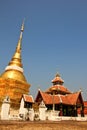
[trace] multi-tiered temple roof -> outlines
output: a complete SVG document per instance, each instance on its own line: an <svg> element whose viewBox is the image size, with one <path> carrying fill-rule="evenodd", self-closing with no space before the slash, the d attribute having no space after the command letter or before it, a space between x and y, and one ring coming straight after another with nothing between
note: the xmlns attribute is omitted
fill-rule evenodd
<svg viewBox="0 0 87 130"><path fill-rule="evenodd" d="M59 74L56 74L56 75L52 81L53 85L45 91L47 92L45 93L51 93L51 95L54 91L55 94L64 94L62 95L72 93L63 85L64 81Z"/></svg>

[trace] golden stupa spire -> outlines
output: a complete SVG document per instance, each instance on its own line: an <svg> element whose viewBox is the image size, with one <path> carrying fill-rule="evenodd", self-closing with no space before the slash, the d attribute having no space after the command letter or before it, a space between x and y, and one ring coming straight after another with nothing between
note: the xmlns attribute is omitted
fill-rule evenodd
<svg viewBox="0 0 87 130"><path fill-rule="evenodd" d="M23 94L27 94L29 93L29 89L30 85L27 81L24 75L23 70L22 62L21 53L22 40L23 36L24 26L24 20L23 22L20 30L20 34L19 38L14 54L11 59L9 63L6 67L4 72L0 75L0 98L2 101L7 94L10 98L11 102L11 106L14 110L14 108L18 109L17 108L19 109L19 103L21 100L21 98Z"/></svg>
<svg viewBox="0 0 87 130"><path fill-rule="evenodd" d="M15 52L11 60L8 65L5 69L6 70L13 69L23 72L23 70L21 60L21 45L22 47L21 43L22 45L22 40L24 28L24 20L21 27L20 37L19 38Z"/></svg>
<svg viewBox="0 0 87 130"><path fill-rule="evenodd" d="M26 79L24 75L23 74L23 67L21 59L21 52L22 40L24 28L24 21L23 21L20 32L20 36L17 44L15 52L11 60L7 66L6 66L4 74L3 72L0 77L7 79L8 78L22 81L26 82Z"/></svg>

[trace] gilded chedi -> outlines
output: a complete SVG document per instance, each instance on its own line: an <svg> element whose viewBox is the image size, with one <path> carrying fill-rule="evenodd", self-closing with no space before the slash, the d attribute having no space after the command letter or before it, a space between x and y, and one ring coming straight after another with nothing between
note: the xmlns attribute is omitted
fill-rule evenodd
<svg viewBox="0 0 87 130"><path fill-rule="evenodd" d="M0 104L2 104L3 99L7 96L9 96L10 97L11 105L12 108L18 108L19 106L20 101L23 94L27 94L29 93L29 89L30 85L31 84L27 83L27 81L23 73L23 67L21 59L21 47L23 34L24 28L24 21L21 28L21 30L20 35L16 49L14 54L11 60L8 65L5 69L5 70L0 76Z"/></svg>

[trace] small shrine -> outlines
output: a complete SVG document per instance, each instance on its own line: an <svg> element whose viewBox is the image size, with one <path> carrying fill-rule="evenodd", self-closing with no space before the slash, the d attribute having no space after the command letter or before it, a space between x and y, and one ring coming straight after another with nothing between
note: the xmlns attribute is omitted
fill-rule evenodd
<svg viewBox="0 0 87 130"><path fill-rule="evenodd" d="M1 111L1 120L9 120L10 110L10 100L9 96L6 96L2 104Z"/></svg>

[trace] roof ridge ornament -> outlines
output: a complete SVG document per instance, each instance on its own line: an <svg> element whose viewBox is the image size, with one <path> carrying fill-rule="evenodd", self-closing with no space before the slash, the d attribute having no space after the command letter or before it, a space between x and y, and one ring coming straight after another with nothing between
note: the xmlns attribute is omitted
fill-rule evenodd
<svg viewBox="0 0 87 130"><path fill-rule="evenodd" d="M61 77L59 73L57 71L56 77Z"/></svg>

